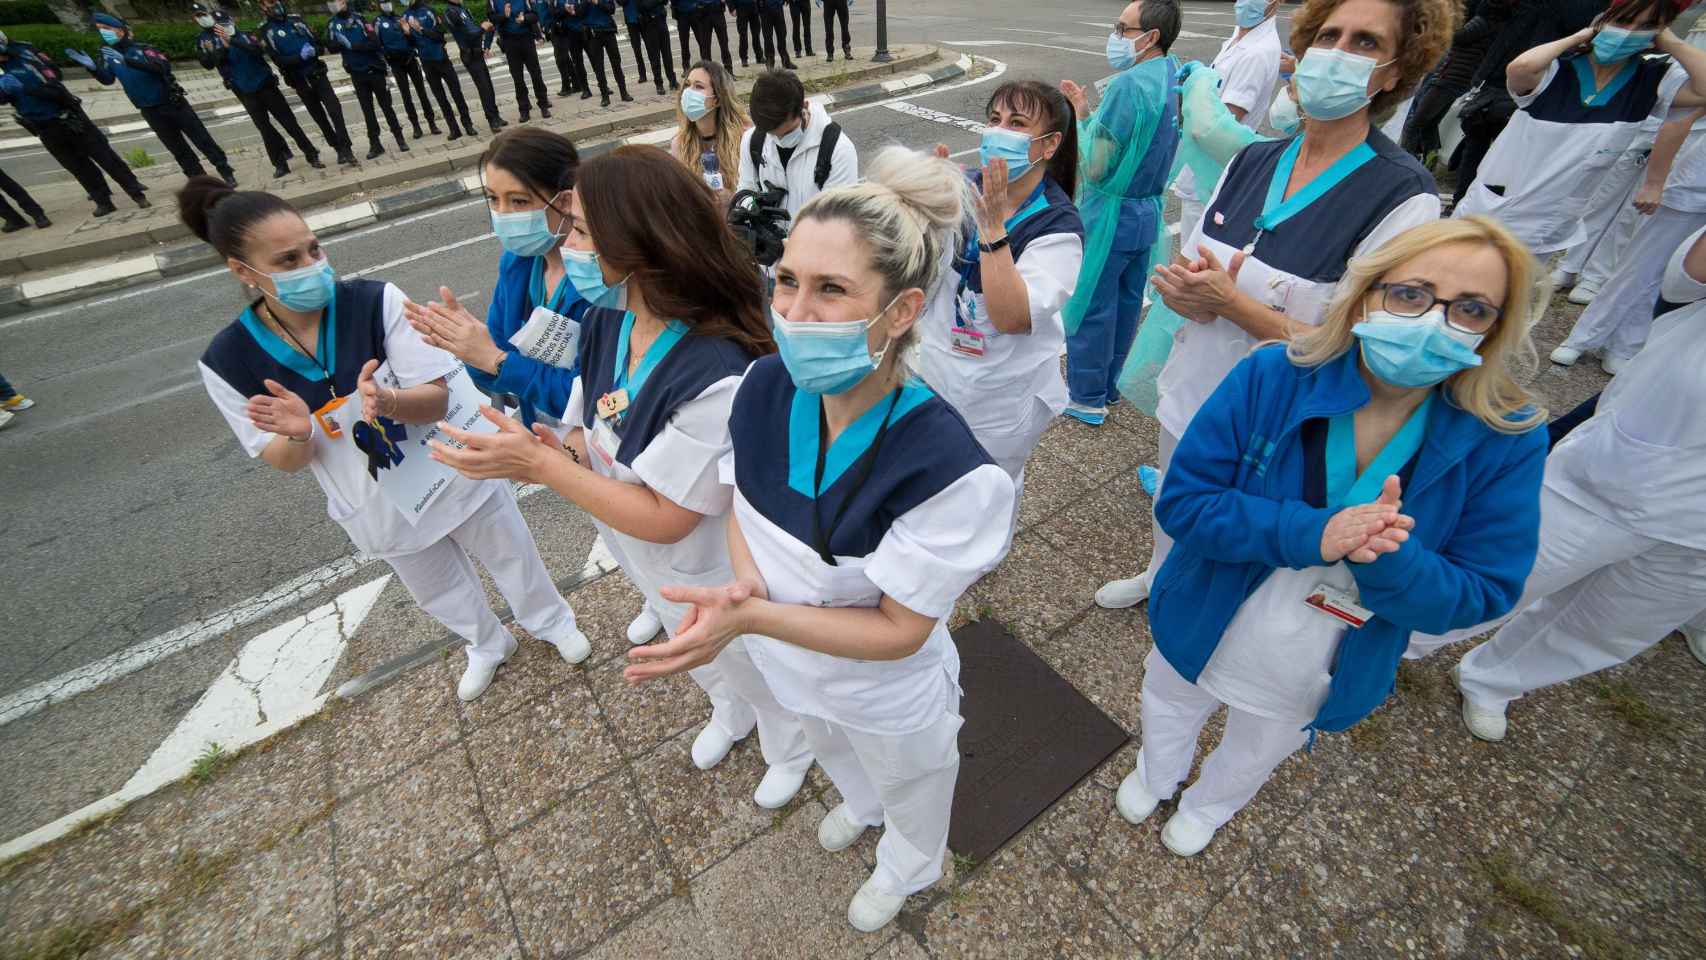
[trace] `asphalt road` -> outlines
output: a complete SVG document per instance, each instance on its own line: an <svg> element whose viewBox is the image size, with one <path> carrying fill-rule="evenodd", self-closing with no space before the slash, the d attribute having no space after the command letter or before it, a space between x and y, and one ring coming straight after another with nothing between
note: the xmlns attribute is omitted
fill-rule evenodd
<svg viewBox="0 0 1706 960"><path fill-rule="evenodd" d="M210 337L242 307L239 288L222 269L0 320L0 370L39 404L0 435L0 533L8 558L1 591L6 640L0 644L0 698L134 646L351 554L350 542L325 515L324 498L308 475L284 476L245 456L203 393L194 363ZM16 723L0 725L0 839L14 836L111 792L125 781L253 631L240 630ZM920 15L913 4L890 4L891 39L930 39L1003 62L1006 76L1089 82L1108 74L1102 42L1121 4L1092 0L1043 5L1026 0L939 0ZM442 281L482 306L490 292L499 250L479 201L465 202L329 239L328 254L340 272L388 279L416 297L428 297ZM840 113L837 118L866 157L888 142L926 147L941 141L963 158L976 151L978 122L994 82L985 80ZM1208 60L1231 29L1231 3L1188 3L1185 30L1175 54ZM590 541L590 523L547 493L524 502L535 528L548 516L555 534ZM855 7L856 44L868 51L873 33L869 0Z"/></svg>

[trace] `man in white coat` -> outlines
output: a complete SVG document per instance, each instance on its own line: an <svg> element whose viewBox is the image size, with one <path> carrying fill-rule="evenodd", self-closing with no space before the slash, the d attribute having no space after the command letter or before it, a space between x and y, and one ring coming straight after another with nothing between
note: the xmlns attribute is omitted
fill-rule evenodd
<svg viewBox="0 0 1706 960"><path fill-rule="evenodd" d="M802 83L792 71L770 70L756 79L748 105L754 125L741 138L738 190L762 191L769 186L786 187L785 207L791 220L811 197L828 187L852 184L858 181L858 160L856 147L823 107L806 99Z"/></svg>

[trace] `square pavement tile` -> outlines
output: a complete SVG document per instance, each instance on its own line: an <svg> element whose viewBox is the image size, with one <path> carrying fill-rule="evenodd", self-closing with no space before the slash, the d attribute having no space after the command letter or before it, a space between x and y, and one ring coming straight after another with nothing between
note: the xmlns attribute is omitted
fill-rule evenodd
<svg viewBox="0 0 1706 960"><path fill-rule="evenodd" d="M615 657L623 657L630 646L625 636L628 625L639 614L644 601L643 596L620 570L616 570L573 592L568 598L576 613L577 624L589 640L593 651L583 666L596 667Z"/></svg>
<svg viewBox="0 0 1706 960"><path fill-rule="evenodd" d="M1020 506L1019 529L1023 531L1051 518L1071 504L1096 490L1099 483L1077 468L1067 459L1039 448L1035 450L1025 466L1024 485Z"/></svg>
<svg viewBox="0 0 1706 960"><path fill-rule="evenodd" d="M677 883L640 798L634 793L626 773L618 773L573 796L536 821L499 840L493 849L526 951L533 958L557 958L578 954L605 938L610 931L646 911L651 904L668 895Z"/></svg>
<svg viewBox="0 0 1706 960"><path fill-rule="evenodd" d="M376 960L380 958L420 958L424 960L452 957L518 958L522 955L491 854L483 854L450 870L378 915L343 932L343 960Z"/></svg>
<svg viewBox="0 0 1706 960"><path fill-rule="evenodd" d="M1001 851L946 896L938 899L924 917L922 938L932 955L941 958L997 958L1016 960L1047 956L1122 957L1142 956L1137 947L1109 914L1105 903L1084 889L1034 836L1025 836Z"/></svg>
<svg viewBox="0 0 1706 960"><path fill-rule="evenodd" d="M1604 875L1570 860L1542 846L1533 858L1514 867L1529 897L1538 897L1552 903L1553 916L1532 915L1546 923L1564 948L1554 955L1651 958L1658 960L1681 960L1706 956L1706 883L1702 880L1699 863L1684 863L1678 858L1643 856L1635 850L1625 852L1646 861L1650 874L1634 884L1611 882ZM1501 907L1517 910L1508 895L1510 890L1501 888Z"/></svg>
<svg viewBox="0 0 1706 960"><path fill-rule="evenodd" d="M711 954L710 935L695 909L692 900L686 897L672 897L647 913L583 956L587 960L699 960Z"/></svg>
<svg viewBox="0 0 1706 960"><path fill-rule="evenodd" d="M1020 638L1034 647L1050 634L1093 606L1093 594L1101 581L1092 582L1093 575L1034 532L1015 536L1010 552L1001 565L971 588L979 607L987 605L994 616Z"/></svg>
<svg viewBox="0 0 1706 960"><path fill-rule="evenodd" d="M1155 448L1152 442L1146 444L1138 433L1105 424L1099 427L1087 425L1073 418L1062 416L1045 431L1039 444L1040 448L1066 460L1095 481L1106 482L1123 472L1135 469L1146 457L1153 461Z"/></svg>
<svg viewBox="0 0 1706 960"><path fill-rule="evenodd" d="M292 958L333 932L336 923L333 899L332 834L330 823L323 822L227 868L205 895L183 906L169 935L172 952L175 956L214 957Z"/></svg>
<svg viewBox="0 0 1706 960"><path fill-rule="evenodd" d="M412 889L442 873L448 867L472 856L486 844L485 821L478 803L473 771L461 745L445 749L364 794L342 802L333 813L337 842L337 891L340 919L350 923L388 905Z"/></svg>
<svg viewBox="0 0 1706 960"><path fill-rule="evenodd" d="M290 834L299 824L322 818L332 798L325 742L329 724L317 716L240 754L233 763L207 783L188 792L186 814L182 829L185 847L206 856L234 856L241 859L267 840Z"/></svg>
<svg viewBox="0 0 1706 960"><path fill-rule="evenodd" d="M1151 521L1146 506L1122 501L1104 491L1097 491L1081 498L1032 531L1086 567L1097 586L1108 580L1136 576L1148 561Z"/></svg>
<svg viewBox="0 0 1706 960"><path fill-rule="evenodd" d="M1135 733L1139 726L1139 692L1143 674L1142 663L1152 645L1146 617L1141 609L1109 610L1093 607L1085 617L1034 647L1037 653L1086 697L1128 731Z"/></svg>
<svg viewBox="0 0 1706 960"><path fill-rule="evenodd" d="M588 673L590 687L614 733L618 747L625 758L636 758L685 730L697 731L710 716L711 705L703 692L690 676L681 673L631 686L623 676L626 657L609 658Z"/></svg>
<svg viewBox="0 0 1706 960"><path fill-rule="evenodd" d="M685 730L634 764L642 797L676 868L689 878L695 877L753 837L771 828L782 811L765 810L752 801L752 795L766 769L755 733L736 745L725 759L710 771L700 770L691 762L690 749L697 730ZM793 806L803 803L807 789L804 785Z"/></svg>
<svg viewBox="0 0 1706 960"><path fill-rule="evenodd" d="M510 628L518 642L517 650L499 669L485 692L473 702L453 701L461 712L470 730L477 730L483 725L489 725L542 695L566 685L583 684L584 666L566 663L554 645L538 639L512 623ZM441 660L451 685L458 683L466 667L466 655L457 650Z"/></svg>
<svg viewBox="0 0 1706 960"><path fill-rule="evenodd" d="M586 683L578 676L554 688L508 716L471 733L466 742L480 785L484 804L496 836L503 835L567 795L600 778L618 766L620 758Z"/></svg>
<svg viewBox="0 0 1706 960"><path fill-rule="evenodd" d="M816 960L863 957L880 946L894 933L860 934L846 920L847 905L870 871L852 851L827 852L817 843L816 828L827 811L815 802L793 812L777 829L754 840L695 880L691 896L711 936L712 955L720 960L779 960L808 956ZM909 913L902 911L902 926Z"/></svg>
<svg viewBox="0 0 1706 960"><path fill-rule="evenodd" d="M338 704L329 714L328 740L334 790L341 799L389 777L423 758L444 753L445 748L463 736L454 701L454 683L438 665L428 663L411 670L396 679L349 702ZM446 655L450 660L460 660L463 654L455 650Z"/></svg>

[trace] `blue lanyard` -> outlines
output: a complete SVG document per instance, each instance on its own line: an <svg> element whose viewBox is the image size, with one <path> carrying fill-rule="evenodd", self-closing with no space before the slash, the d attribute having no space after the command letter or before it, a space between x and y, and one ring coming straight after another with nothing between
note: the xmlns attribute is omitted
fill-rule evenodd
<svg viewBox="0 0 1706 960"><path fill-rule="evenodd" d="M1020 223L1048 207L1049 203L1045 193L1046 175L1014 215L1006 220L1004 225L1009 233ZM960 278L960 282L956 291L956 305L969 284L970 271L981 261L977 235L973 234L968 238L957 268ZM957 305L954 311L954 322L956 327L967 326L960 317ZM1015 261L1018 255L1015 251Z"/></svg>
<svg viewBox="0 0 1706 960"><path fill-rule="evenodd" d="M563 314L563 303L568 300L570 293L578 293L571 282L566 271L556 286L552 295L547 302L544 290L544 269L545 257L535 257L531 272L529 292L531 302L539 306L545 306L554 313Z"/></svg>
<svg viewBox="0 0 1706 960"><path fill-rule="evenodd" d="M1426 424L1434 394L1431 390L1424 400L1370 463L1360 476L1356 474L1356 450L1354 412L1331 417L1325 451L1326 467L1327 507L1333 509L1372 503L1379 497L1386 478L1399 472L1420 448L1426 432Z"/></svg>
<svg viewBox="0 0 1706 960"><path fill-rule="evenodd" d="M660 334L642 357L630 380L627 370L629 347L635 316L632 311L626 311L621 328L617 347L612 391L626 389L630 406L634 403L649 377L661 361L684 336L688 329L686 325L677 321L668 321L665 330Z"/></svg>
<svg viewBox="0 0 1706 960"><path fill-rule="evenodd" d="M1287 200L1285 190L1291 178L1304 138L1299 135L1284 152L1272 176L1262 213L1254 220L1258 232L1245 251L1250 252L1263 233L1274 229L1318 200L1377 155L1365 141L1337 161Z"/></svg>

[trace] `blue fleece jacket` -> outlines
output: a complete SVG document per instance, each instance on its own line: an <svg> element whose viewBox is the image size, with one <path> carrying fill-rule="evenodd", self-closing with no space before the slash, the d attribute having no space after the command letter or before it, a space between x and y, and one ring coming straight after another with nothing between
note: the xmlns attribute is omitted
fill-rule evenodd
<svg viewBox="0 0 1706 960"><path fill-rule="evenodd" d="M531 427L540 412L552 417L561 417L568 404L577 370L558 367L524 356L511 346L510 337L527 323L536 305L531 294L532 271L538 258L517 256L506 251L501 256L497 282L487 316L487 325L494 342L509 353L495 377L469 365L468 371L475 384L490 393L513 394L521 399L523 422ZM589 306L587 301L576 294L564 314L579 322Z"/></svg>
<svg viewBox="0 0 1706 960"><path fill-rule="evenodd" d="M1258 350L1235 367L1193 418L1172 459L1155 508L1156 518L1176 543L1157 577L1149 602L1151 628L1159 652L1183 677L1195 683L1241 604L1279 567L1303 569L1324 564L1320 546L1325 526L1335 511L1313 507L1303 499L1305 456L1300 427L1308 420L1353 412L1371 400L1355 348L1314 370L1294 366L1280 345ZM1396 551L1367 564L1350 563L1362 605L1375 614L1362 628L1347 628L1340 641L1328 695L1310 729L1342 731L1372 712L1393 690L1398 664L1412 632L1436 634L1485 622L1507 613L1518 600L1538 547L1539 496L1547 447L1545 429L1502 434L1451 403L1444 393L1432 405L1424 440L1402 498L1403 512L1416 520L1411 537Z"/></svg>

